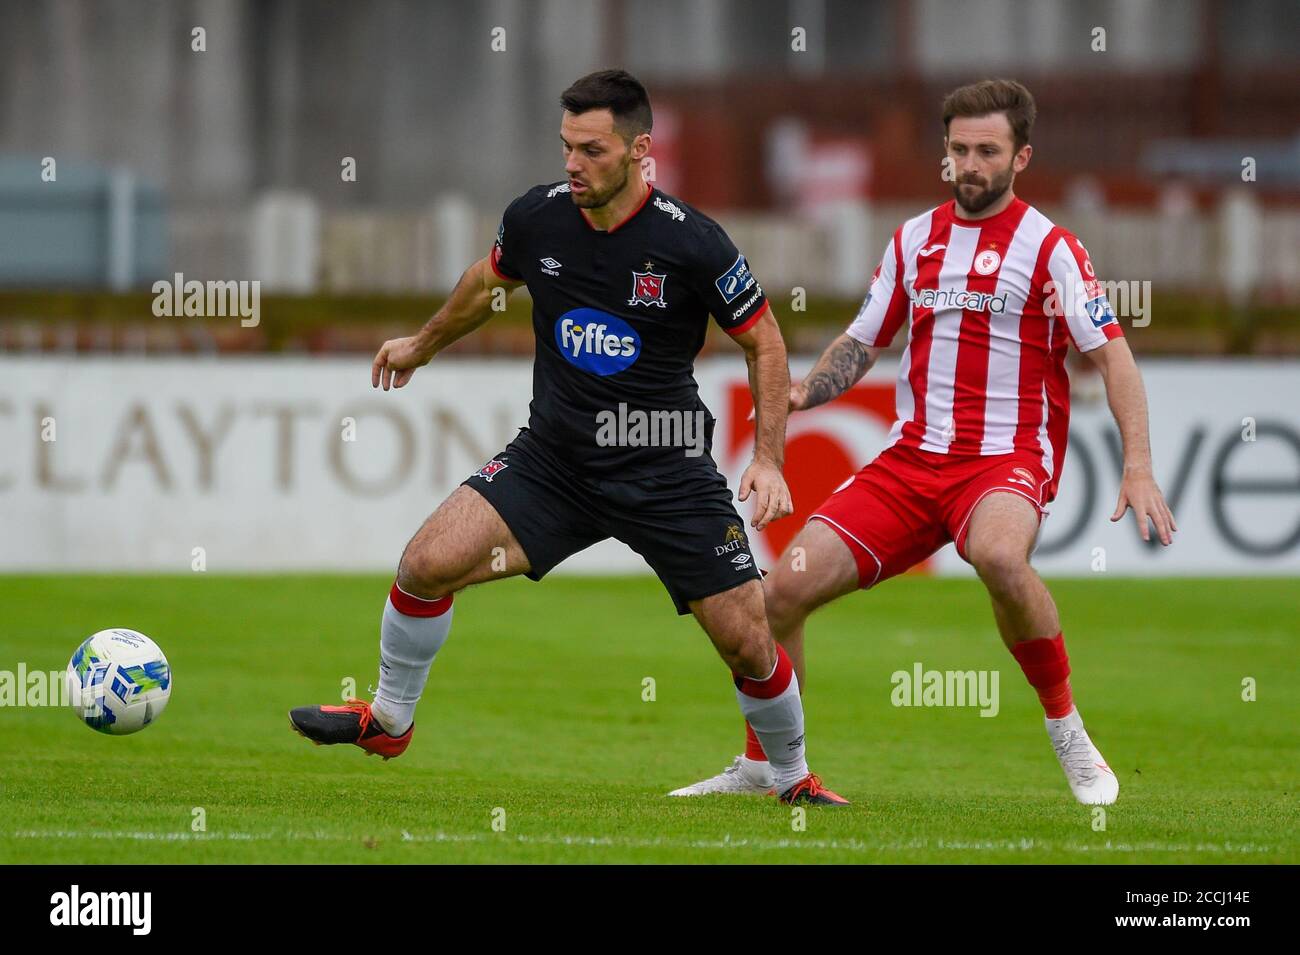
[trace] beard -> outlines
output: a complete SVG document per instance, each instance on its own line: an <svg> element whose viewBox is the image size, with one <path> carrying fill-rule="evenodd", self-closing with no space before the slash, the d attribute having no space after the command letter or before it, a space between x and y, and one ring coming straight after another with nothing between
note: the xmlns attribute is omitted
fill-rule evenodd
<svg viewBox="0 0 1300 955"><path fill-rule="evenodd" d="M622 166L621 175L617 180L612 181L604 188L598 189L590 182L583 183L587 186L586 192L580 194L571 193L572 201L577 207L590 209L602 207L608 203L626 187L629 180L631 162L630 160Z"/></svg>
<svg viewBox="0 0 1300 955"><path fill-rule="evenodd" d="M1002 174L996 175L989 182L977 177L968 177L953 184L954 199L965 212L972 214L978 214L997 202L1009 189L1015 176L1009 165ZM961 190L964 185L983 186L981 190L969 196Z"/></svg>

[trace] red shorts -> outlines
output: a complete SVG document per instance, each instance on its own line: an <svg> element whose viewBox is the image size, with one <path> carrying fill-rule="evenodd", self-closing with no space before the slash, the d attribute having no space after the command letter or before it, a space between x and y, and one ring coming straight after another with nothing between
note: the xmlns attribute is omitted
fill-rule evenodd
<svg viewBox="0 0 1300 955"><path fill-rule="evenodd" d="M957 457L893 445L888 448L829 497L808 520L822 520L842 538L853 553L858 566L860 586L867 587L906 571L952 540L963 560L969 519L979 501L994 490L1015 493L1029 500L1043 517L1049 480L1039 455L1025 451L1002 455Z"/></svg>

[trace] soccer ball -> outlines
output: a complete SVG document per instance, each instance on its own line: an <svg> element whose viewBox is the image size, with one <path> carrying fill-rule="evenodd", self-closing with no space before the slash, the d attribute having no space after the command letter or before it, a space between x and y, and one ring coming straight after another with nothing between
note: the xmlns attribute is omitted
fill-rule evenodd
<svg viewBox="0 0 1300 955"><path fill-rule="evenodd" d="M157 719L167 704L171 692L172 676L168 661L159 646L147 636L134 630L118 628L100 631L87 638L72 655L66 674L69 701L80 719L91 728L106 734L123 735L137 732Z"/></svg>

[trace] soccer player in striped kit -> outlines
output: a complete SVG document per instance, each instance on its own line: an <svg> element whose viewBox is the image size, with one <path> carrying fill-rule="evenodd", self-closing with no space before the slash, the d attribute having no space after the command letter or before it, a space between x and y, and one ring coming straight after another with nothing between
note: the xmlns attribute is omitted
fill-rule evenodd
<svg viewBox="0 0 1300 955"><path fill-rule="evenodd" d="M1104 380L1108 402L1122 436L1124 468L1114 522L1132 507L1144 541L1152 523L1162 544L1168 545L1177 526L1152 473L1145 391L1135 361L1079 239L1013 194L1014 178L1028 166L1035 105L1029 90L1014 81L990 80L956 89L944 101L945 142L955 199L907 221L891 237L862 307L847 330L829 346L807 378L791 388L791 411L817 407L853 387L906 325L907 338L896 387L897 418L884 451L821 504L764 582L767 611L775 636L792 660L801 688L804 684L804 622L813 610L858 588L870 588L920 562L951 540L987 586L1000 635L1042 702L1048 734L1074 796L1084 804L1111 804L1118 798L1118 781L1086 731L1072 695L1063 631L1052 596L1029 562L1043 516L1058 487L1068 431L1069 387L1064 358L1070 343L1094 362ZM764 751L750 732L745 753L720 775L676 791L672 795L769 790ZM803 571L794 570L792 553L803 548Z"/></svg>

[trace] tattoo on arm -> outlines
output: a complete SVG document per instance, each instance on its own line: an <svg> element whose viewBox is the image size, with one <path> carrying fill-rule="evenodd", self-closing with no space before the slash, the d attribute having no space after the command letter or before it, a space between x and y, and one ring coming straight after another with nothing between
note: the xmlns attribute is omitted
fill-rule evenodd
<svg viewBox="0 0 1300 955"><path fill-rule="evenodd" d="M827 350L803 384L807 396L805 407L812 408L832 400L851 388L862 377L872 364L872 358L866 347L851 337L844 335Z"/></svg>

